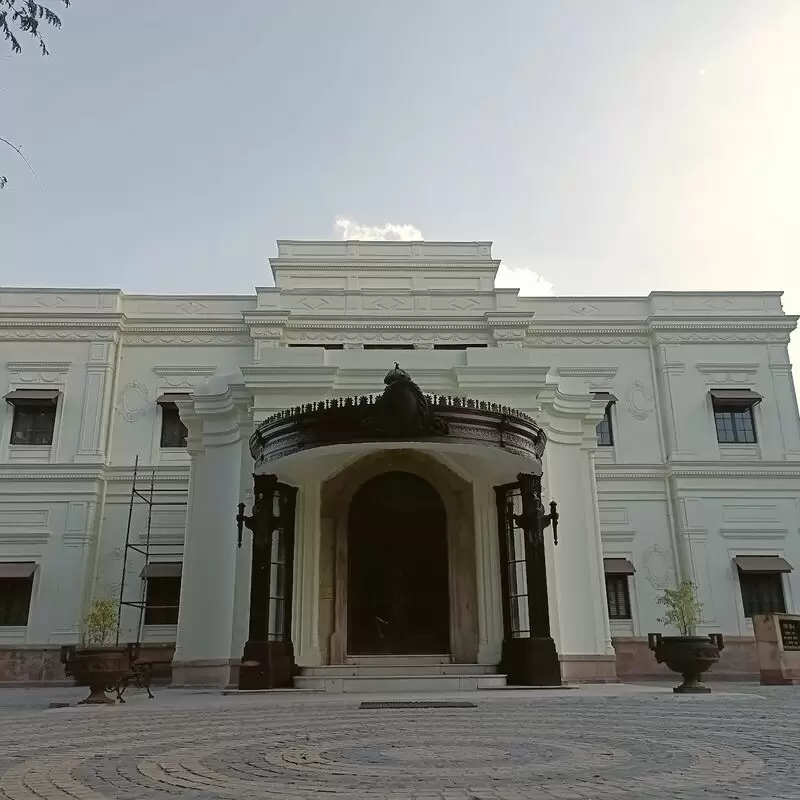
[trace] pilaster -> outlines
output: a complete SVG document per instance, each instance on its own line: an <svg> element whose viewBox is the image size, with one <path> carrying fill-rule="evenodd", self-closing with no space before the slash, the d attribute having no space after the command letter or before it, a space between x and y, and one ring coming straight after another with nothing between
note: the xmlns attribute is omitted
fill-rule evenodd
<svg viewBox="0 0 800 800"><path fill-rule="evenodd" d="M299 489L297 501L294 561L295 565L293 589L292 638L295 648L295 659L298 666L305 667L318 666L322 663L319 638L320 540L320 482L308 481Z"/></svg>
<svg viewBox="0 0 800 800"><path fill-rule="evenodd" d="M173 662L173 684L178 685L228 686L232 681L231 668L234 661L234 606L237 553L234 518L240 497L243 437L248 428L248 398L234 379L219 378L198 389L192 399L178 402L180 413L189 431L187 446L191 457L190 487L176 650Z"/></svg>
<svg viewBox="0 0 800 800"><path fill-rule="evenodd" d="M77 449L73 459L75 463L101 463L106 459L105 445L111 407L110 395L114 369L114 363L118 344L111 341L90 342L83 397L83 405L80 424Z"/></svg>
<svg viewBox="0 0 800 800"><path fill-rule="evenodd" d="M544 458L549 498L558 502L559 522L558 547L548 544L548 564L553 561L557 601L551 609L551 618L556 615L559 623L553 626L565 680L615 680L614 657L606 605L598 504L594 471L595 428L603 416L605 403L585 393L573 393L551 386L540 394L542 413L541 423L549 437Z"/></svg>
<svg viewBox="0 0 800 800"><path fill-rule="evenodd" d="M501 659L504 630L503 625L500 573L499 535L497 528L497 515L493 487L480 483L473 483L475 531L476 573L478 618L478 664L497 664Z"/></svg>
<svg viewBox="0 0 800 800"><path fill-rule="evenodd" d="M782 440L784 457L788 461L795 461L800 460L800 434L797 398L787 347L781 344L768 345L769 368L778 410L778 418Z"/></svg>

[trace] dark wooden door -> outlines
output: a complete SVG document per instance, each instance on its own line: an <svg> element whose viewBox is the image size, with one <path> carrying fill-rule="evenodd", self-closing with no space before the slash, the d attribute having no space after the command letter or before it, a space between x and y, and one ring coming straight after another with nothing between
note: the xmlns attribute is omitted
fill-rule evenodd
<svg viewBox="0 0 800 800"><path fill-rule="evenodd" d="M440 496L427 481L411 473L395 471L382 474L364 484L352 500L349 516L348 545L348 653L353 654L449 654L449 603L446 513Z"/></svg>

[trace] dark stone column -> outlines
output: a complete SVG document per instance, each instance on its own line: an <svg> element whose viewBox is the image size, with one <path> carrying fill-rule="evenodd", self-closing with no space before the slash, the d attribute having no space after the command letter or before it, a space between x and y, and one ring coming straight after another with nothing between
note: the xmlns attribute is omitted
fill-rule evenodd
<svg viewBox="0 0 800 800"><path fill-rule="evenodd" d="M525 534L530 630L528 661L529 680L535 685L561 685L560 663L550 629L547 573L544 540L544 531L548 520L541 499L541 477L523 472L518 477L523 508L521 524Z"/></svg>
<svg viewBox="0 0 800 800"><path fill-rule="evenodd" d="M248 640L245 645L239 675L239 689L258 689L288 687L292 685L294 666L291 638L291 588L295 489L279 484L276 475L254 475L254 500L252 517L242 517L244 523L252 532L252 554ZM284 623L280 632L270 637L270 622L269 618L271 565L270 558L273 535L278 528L283 532L285 552L285 583L290 594L284 600Z"/></svg>
<svg viewBox="0 0 800 800"><path fill-rule="evenodd" d="M551 516L545 515L541 499L541 479L537 475L524 473L519 475L517 483L496 487L502 568L503 604L505 633L501 668L507 673L509 683L516 685L561 685L560 663L550 631L544 539L544 530L557 516L554 509ZM512 591L509 561L519 563L524 560L525 581L524 593L527 599L528 629L515 631L514 593L521 597L523 593L521 585L516 585ZM520 552L516 544L519 538L513 535L514 530L523 532L524 552Z"/></svg>

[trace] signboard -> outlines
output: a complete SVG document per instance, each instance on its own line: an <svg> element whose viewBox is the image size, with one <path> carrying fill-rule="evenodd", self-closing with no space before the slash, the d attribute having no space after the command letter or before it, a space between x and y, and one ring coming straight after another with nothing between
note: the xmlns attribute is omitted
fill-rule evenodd
<svg viewBox="0 0 800 800"><path fill-rule="evenodd" d="M786 619L779 619L781 637L784 650L788 651L793 650L800 650L800 620Z"/></svg>

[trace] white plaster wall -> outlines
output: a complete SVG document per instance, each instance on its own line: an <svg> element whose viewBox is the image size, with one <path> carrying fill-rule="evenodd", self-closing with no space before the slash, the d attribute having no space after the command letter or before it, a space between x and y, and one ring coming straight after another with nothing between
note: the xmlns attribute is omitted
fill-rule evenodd
<svg viewBox="0 0 800 800"><path fill-rule="evenodd" d="M797 569L784 581L789 612L800 604L800 508L800 426L786 343L795 319L783 315L778 293L658 293L646 298L517 298L513 291L492 291L495 263L487 243L281 243L273 268L282 290L261 289L249 297L125 297L116 291L0 290L0 390L50 385L63 391L53 448L13 453L8 448L12 408L0 402L0 559L39 562L27 631L0 631L0 643L12 639L41 644L75 640L86 603L93 592L107 591L119 581L133 458L157 469L159 488L173 487L185 497L189 458L183 453L159 453L157 396L168 389L189 390L212 374L227 374L240 365L254 400L255 421L280 408L325 397L380 391L385 371L398 359L427 392L460 394L506 403L539 415L539 395L545 379L585 391L610 391L619 398L613 410L616 444L595 454L603 555L631 558L637 571L632 580L633 621L612 624L612 632L641 635L658 628L655 593L684 574L696 576L706 608L708 630L747 634L732 557L737 553L780 553ZM714 387L751 387L765 397L755 411L759 443L749 448L719 448L707 393ZM153 536L179 543L184 511L158 513ZM246 603L247 555L237 555L236 614ZM364 351L363 343L415 343L416 351ZM485 350L432 351L434 344L489 344ZM346 350L294 349L285 344L344 343ZM560 603L570 587L559 579L550 602ZM239 622L232 633L236 651L245 632ZM245 452L240 490L244 499L248 484Z"/></svg>

